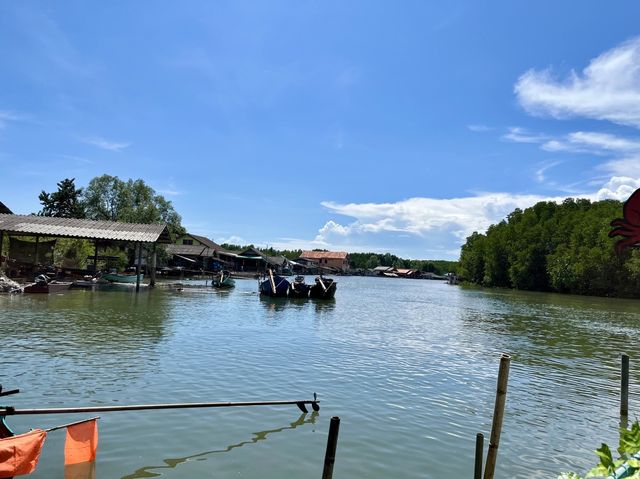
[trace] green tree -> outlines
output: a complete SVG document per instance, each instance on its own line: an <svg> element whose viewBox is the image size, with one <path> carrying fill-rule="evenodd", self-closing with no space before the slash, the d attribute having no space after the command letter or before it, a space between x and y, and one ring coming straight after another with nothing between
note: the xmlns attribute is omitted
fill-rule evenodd
<svg viewBox="0 0 640 479"><path fill-rule="evenodd" d="M167 224L170 232L175 236L184 235L186 231L181 224L181 217L174 209L170 201L158 194L141 179L135 180L130 179L125 182L116 177L108 175L103 175L92 179L83 194L87 217L96 220L105 220L147 224L162 223Z"/></svg>
<svg viewBox="0 0 640 479"><path fill-rule="evenodd" d="M58 190L49 194L43 190L38 197L43 206L42 210L38 213L41 216L72 218L85 218L85 210L84 205L81 199L82 193L82 188L76 189L74 182L75 178L69 179L67 178L57 183Z"/></svg>

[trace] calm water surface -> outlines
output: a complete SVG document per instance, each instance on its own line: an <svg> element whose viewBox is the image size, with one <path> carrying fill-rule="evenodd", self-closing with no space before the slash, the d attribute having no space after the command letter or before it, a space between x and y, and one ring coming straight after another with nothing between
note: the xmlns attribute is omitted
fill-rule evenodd
<svg viewBox="0 0 640 479"><path fill-rule="evenodd" d="M181 293L160 288L140 293L72 291L58 295L0 296L0 324L3 334L2 383L5 388L19 387L23 393L1 399L17 407L132 404L151 402L175 402L310 399L315 391L321 400L321 413L303 415L294 407L103 413L100 423L97 478L320 478L330 417L336 415L342 418L334 478L413 478L472 477L475 433L489 435L500 352L512 354L510 382L496 478L554 478L562 470L586 471L595 461L594 449L603 441L616 444L619 400L619 353L629 352L632 362L630 409L633 415L640 411L637 395L640 374L635 353L640 325L640 301L466 289L433 281L340 277L336 301L327 303L263 300L256 293L257 281L239 280L234 291L222 292L185 289ZM49 434L35 479L62 477L64 432ZM12 417L10 423L18 433L34 427L50 427L88 415Z"/></svg>

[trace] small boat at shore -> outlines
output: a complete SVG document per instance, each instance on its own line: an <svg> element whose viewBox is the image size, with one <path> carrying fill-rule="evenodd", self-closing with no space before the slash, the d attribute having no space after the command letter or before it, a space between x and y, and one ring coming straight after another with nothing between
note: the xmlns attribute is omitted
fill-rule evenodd
<svg viewBox="0 0 640 479"><path fill-rule="evenodd" d="M259 283L259 291L261 295L273 297L287 297L289 291L290 285L288 280L281 276L274 274L272 270L268 270L267 275L267 279Z"/></svg>
<svg viewBox="0 0 640 479"><path fill-rule="evenodd" d="M321 276L315 278L315 284L310 287L309 294L309 298L320 299L333 299L335 295L337 287L337 282L330 278L324 278Z"/></svg>
<svg viewBox="0 0 640 479"><path fill-rule="evenodd" d="M230 272L226 270L222 270L213 278L212 282L212 286L216 288L230 288L235 287L235 280L231 278Z"/></svg>
<svg viewBox="0 0 640 479"><path fill-rule="evenodd" d="M22 288L24 293L36 293L43 294L58 293L70 289L72 282L64 282L53 280L49 280L45 275L39 275L36 279L34 283L26 285Z"/></svg>
<svg viewBox="0 0 640 479"><path fill-rule="evenodd" d="M136 283L137 276L134 274L128 274L106 273L101 274L101 278L110 282L119 283ZM142 281L145 276L141 273L139 276L139 280Z"/></svg>
<svg viewBox="0 0 640 479"><path fill-rule="evenodd" d="M311 286L305 282L304 276L296 276L293 282L290 284L289 295L290 298L309 298L309 291Z"/></svg>

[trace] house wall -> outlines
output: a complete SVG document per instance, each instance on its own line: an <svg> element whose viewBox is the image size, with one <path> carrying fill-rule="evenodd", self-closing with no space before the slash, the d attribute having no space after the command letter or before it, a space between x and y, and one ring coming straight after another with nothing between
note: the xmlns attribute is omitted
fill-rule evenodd
<svg viewBox="0 0 640 479"><path fill-rule="evenodd" d="M184 244L189 244L193 245L206 246L198 240L187 234L180 237L176 240L175 244L183 245ZM187 243L184 242L186 239Z"/></svg>

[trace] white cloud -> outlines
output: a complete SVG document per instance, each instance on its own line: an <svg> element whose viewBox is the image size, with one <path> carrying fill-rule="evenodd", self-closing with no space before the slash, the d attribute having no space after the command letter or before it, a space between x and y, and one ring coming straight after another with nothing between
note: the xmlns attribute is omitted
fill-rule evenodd
<svg viewBox="0 0 640 479"><path fill-rule="evenodd" d="M510 127L508 133L504 134L502 137L503 140L520 143L541 143L548 140L548 136L540 134L531 132L523 128L519 127Z"/></svg>
<svg viewBox="0 0 640 479"><path fill-rule="evenodd" d="M555 118L582 117L601 120L607 120L615 123L640 127L640 36L622 44L602 54L591 61L581 74L572 71L565 81L554 79L549 69L541 71L530 70L521 76L515 86L515 92L521 105L531 114L548 114Z"/></svg>
<svg viewBox="0 0 640 479"><path fill-rule="evenodd" d="M90 137L83 140L86 143L100 148L106 150L110 151L119 152L131 145L131 142L118 142L110 141L100 137Z"/></svg>
<svg viewBox="0 0 640 479"><path fill-rule="evenodd" d="M16 113L16 112L8 110L0 110L0 130L6 127L7 123L15 121L22 121L28 118L25 115Z"/></svg>
<svg viewBox="0 0 640 479"><path fill-rule="evenodd" d="M341 204L333 202L323 202L322 205L337 214L353 218L356 221L346 226L332 222L331 228L322 227L317 238L327 239L330 233L348 234L365 233L400 232L423 236L434 231L448 231L461 241L475 231L484 231L492 224L500 221L516 208L525 208L544 200L560 201L564 198L551 198L535 195L512 195L504 193L486 193L480 195L462 198L444 199L422 198L413 198L393 203L359 203Z"/></svg>
<svg viewBox="0 0 640 479"><path fill-rule="evenodd" d="M549 140L542 145L542 149L553 152L562 151L577 153L583 153L599 155L608 155L612 153L625 153L640 152L640 140L621 137L615 135L603 133L578 131L571 133L564 138Z"/></svg>
<svg viewBox="0 0 640 479"><path fill-rule="evenodd" d="M562 163L561 161L553 161L551 162L547 162L543 163L541 167L535 172L535 177L537 182L541 183L545 182L546 178L545 175L546 171Z"/></svg>
<svg viewBox="0 0 640 479"><path fill-rule="evenodd" d="M250 243L240 236L232 235L228 237L222 237L216 240L215 241L219 244L225 244L242 245L246 245Z"/></svg>
<svg viewBox="0 0 640 479"><path fill-rule="evenodd" d="M467 125L467 129L473 132L477 132L479 133L486 132L492 130L492 128L486 125L482 124L469 124L471 125Z"/></svg>
<svg viewBox="0 0 640 479"><path fill-rule="evenodd" d="M635 178L621 176L619 177L613 177L596 192L591 198L596 201L607 199L613 199L621 201L626 201L634 191L640 187L640 174Z"/></svg>

